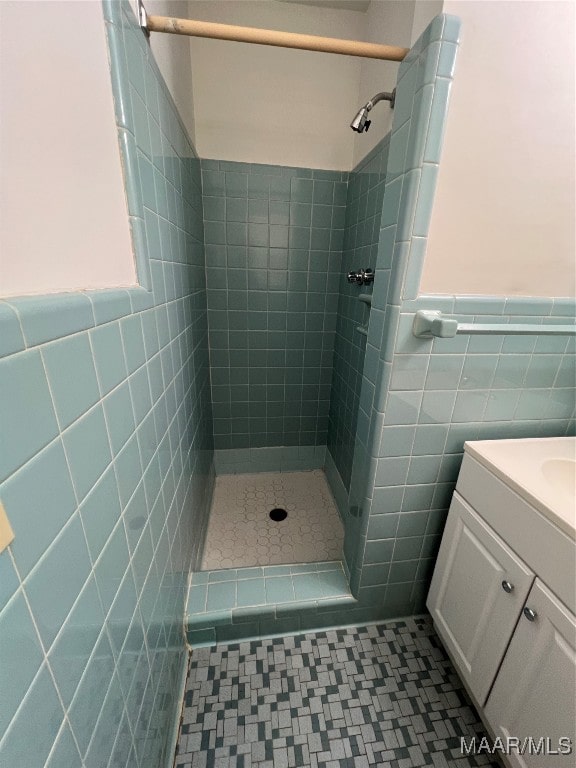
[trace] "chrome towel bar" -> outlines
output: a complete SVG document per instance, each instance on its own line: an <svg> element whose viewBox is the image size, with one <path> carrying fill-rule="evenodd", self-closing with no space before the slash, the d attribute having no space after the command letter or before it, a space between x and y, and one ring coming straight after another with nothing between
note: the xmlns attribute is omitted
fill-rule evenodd
<svg viewBox="0 0 576 768"><path fill-rule="evenodd" d="M565 335L576 336L576 324L569 324L542 325L536 324L501 323L494 324L470 323L462 323L455 319L444 315L440 311L418 310L415 315L412 328L413 335L418 338L452 338L459 334L476 335Z"/></svg>

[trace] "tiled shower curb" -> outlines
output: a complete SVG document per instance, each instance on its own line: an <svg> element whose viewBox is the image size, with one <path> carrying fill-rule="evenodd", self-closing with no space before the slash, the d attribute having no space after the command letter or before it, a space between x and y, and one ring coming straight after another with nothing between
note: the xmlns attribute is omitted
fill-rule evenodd
<svg viewBox="0 0 576 768"><path fill-rule="evenodd" d="M359 622L379 621L400 616L399 609L392 605L368 605L357 600L351 594L342 562L330 562L286 565L197 572L193 574L187 605L185 628L188 643L191 648L229 642L353 625Z"/></svg>

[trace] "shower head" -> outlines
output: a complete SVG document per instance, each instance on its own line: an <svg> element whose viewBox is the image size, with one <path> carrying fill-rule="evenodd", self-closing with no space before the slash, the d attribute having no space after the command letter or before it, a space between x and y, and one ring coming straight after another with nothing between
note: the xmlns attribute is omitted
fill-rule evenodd
<svg viewBox="0 0 576 768"><path fill-rule="evenodd" d="M394 108L396 90L394 89L391 93L385 92L380 92L370 99L358 112L349 126L356 132L361 133L369 129L371 122L368 118L368 114L378 101L386 100L390 102L391 108Z"/></svg>
<svg viewBox="0 0 576 768"><path fill-rule="evenodd" d="M368 130L371 123L371 121L367 119L368 117L369 110L366 105L360 109L349 126L356 132L361 133Z"/></svg>

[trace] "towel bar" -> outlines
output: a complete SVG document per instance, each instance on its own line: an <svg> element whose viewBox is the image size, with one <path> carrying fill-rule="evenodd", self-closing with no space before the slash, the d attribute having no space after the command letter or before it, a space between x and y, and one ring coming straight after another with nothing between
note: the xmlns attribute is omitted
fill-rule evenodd
<svg viewBox="0 0 576 768"><path fill-rule="evenodd" d="M576 325L570 324L562 324L550 325L507 323L488 324L462 323L455 319L444 315L440 311L418 310L415 315L412 330L414 336L418 338L454 338L457 334L478 335L565 335L576 336Z"/></svg>

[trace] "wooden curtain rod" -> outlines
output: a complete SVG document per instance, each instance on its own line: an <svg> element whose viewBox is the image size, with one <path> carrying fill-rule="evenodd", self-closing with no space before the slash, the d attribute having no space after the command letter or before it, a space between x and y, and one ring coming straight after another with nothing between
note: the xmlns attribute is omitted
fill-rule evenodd
<svg viewBox="0 0 576 768"><path fill-rule="evenodd" d="M145 16L146 22L141 25L150 32L160 32L207 38L218 39L315 51L394 61L402 61L410 49L399 47L356 41L263 29L160 16Z"/></svg>

